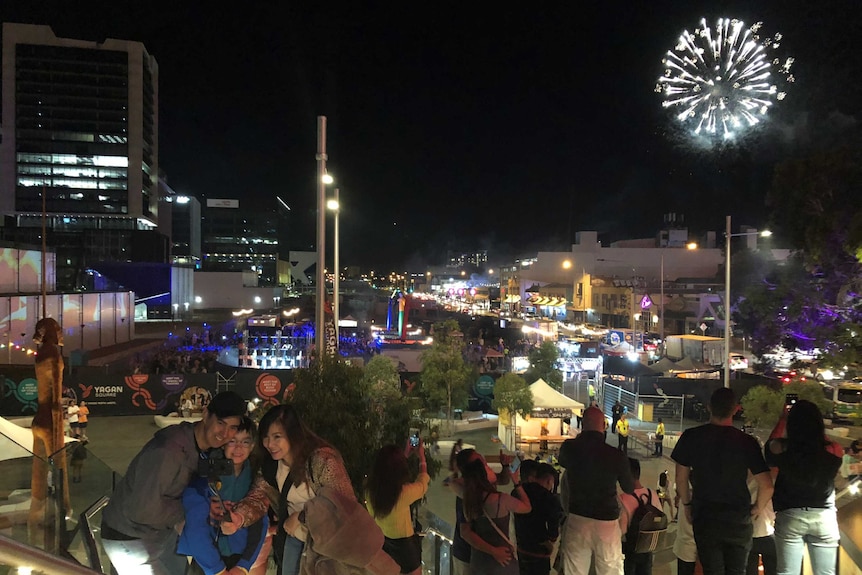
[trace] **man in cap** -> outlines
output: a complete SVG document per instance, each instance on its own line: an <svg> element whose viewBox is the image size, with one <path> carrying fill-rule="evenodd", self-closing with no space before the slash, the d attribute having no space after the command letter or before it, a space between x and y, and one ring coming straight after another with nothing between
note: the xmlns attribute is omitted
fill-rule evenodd
<svg viewBox="0 0 862 575"><path fill-rule="evenodd" d="M212 461L223 455L220 449L234 437L247 408L246 401L234 391L218 393L203 410L202 419L194 423L184 422L159 430L132 460L124 477L116 487L103 513L101 536L105 550L118 574L171 575L184 573L187 565L186 557L176 554L177 537L184 523L182 493L193 478L206 470Z"/></svg>

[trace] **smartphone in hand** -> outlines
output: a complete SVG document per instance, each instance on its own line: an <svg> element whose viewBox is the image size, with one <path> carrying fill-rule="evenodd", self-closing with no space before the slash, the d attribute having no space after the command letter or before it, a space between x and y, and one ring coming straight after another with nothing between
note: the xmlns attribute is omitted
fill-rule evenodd
<svg viewBox="0 0 862 575"><path fill-rule="evenodd" d="M511 474L515 474L519 468L522 461L516 454L512 460L511 464L509 465L509 469Z"/></svg>

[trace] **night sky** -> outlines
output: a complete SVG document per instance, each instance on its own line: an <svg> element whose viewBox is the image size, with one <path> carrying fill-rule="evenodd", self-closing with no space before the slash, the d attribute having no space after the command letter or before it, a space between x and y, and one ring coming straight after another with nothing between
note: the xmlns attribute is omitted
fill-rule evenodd
<svg viewBox="0 0 862 575"><path fill-rule="evenodd" d="M203 197L234 198L270 210L278 194L292 207L294 248L311 247L314 242L316 115L327 115L329 167L342 191L342 264L411 269L441 261L447 250L488 249L493 262L540 250L566 249L578 230L599 230L603 241L655 235L666 212L684 213L691 230L720 230L729 212L739 224L766 225L770 216L764 204L774 162L840 141L849 130L859 129L861 59L858 55L862 10L858 1L706 2L630 2L309 2L230 3L231 10L215 9L216 3L174 1L170 3L74 2L75 10L53 9L43 2L2 1L1 20L51 25L58 36L94 40L110 37L143 42L160 67L160 164L174 190ZM674 46L681 31L721 16L764 22L763 34L783 33L784 54L794 57L795 84L762 128L736 144L706 151L679 134L654 90L664 52Z"/></svg>

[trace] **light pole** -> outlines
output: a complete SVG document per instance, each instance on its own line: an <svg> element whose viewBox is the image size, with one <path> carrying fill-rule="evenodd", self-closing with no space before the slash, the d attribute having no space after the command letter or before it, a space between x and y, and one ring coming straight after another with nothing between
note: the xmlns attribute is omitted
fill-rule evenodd
<svg viewBox="0 0 862 575"><path fill-rule="evenodd" d="M336 334L336 340L335 347L337 351L339 347L340 332L339 329L339 300L340 272L339 253L340 249L339 240L339 224L340 206L339 189L335 188L334 193L334 197L327 202L327 207L334 212L334 267L333 290L333 311Z"/></svg>
<svg viewBox="0 0 862 575"><path fill-rule="evenodd" d="M664 292L664 253L663 250L661 255L660 276L660 300L661 304L660 311L660 337L662 348L662 354L663 356L664 344L664 309L665 305Z"/></svg>
<svg viewBox="0 0 862 575"><path fill-rule="evenodd" d="M317 166L317 240L316 244L317 254L316 293L315 338L315 345L319 361L324 356L324 308L326 294L325 281L325 209L326 163L327 159L326 146L326 116L317 116L317 131L318 147L316 156Z"/></svg>
<svg viewBox="0 0 862 575"><path fill-rule="evenodd" d="M746 232L731 234L731 217L729 214L726 218L725 245L726 258L725 261L725 316L724 339L724 387L730 388L730 347L732 331L730 290L731 280L731 260L730 241L732 237L737 237L757 235L764 237L768 237L772 234L770 230Z"/></svg>

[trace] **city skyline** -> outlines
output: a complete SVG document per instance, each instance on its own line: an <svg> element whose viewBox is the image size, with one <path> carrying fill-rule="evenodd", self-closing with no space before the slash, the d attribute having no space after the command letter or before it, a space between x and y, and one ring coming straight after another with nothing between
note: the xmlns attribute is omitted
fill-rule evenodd
<svg viewBox="0 0 862 575"><path fill-rule="evenodd" d="M409 270L411 262L441 258L448 251L489 250L500 255L567 248L578 230L597 230L604 241L652 235L662 224L662 213L680 213L694 232L719 231L728 212L739 224L766 225L769 215L763 204L775 162L842 135L841 126L855 127L859 109L858 65L842 41L860 20L859 11L846 1L819 10L801 2L726 5L719 14L710 5L580 6L559 3L509 10L441 3L430 6L365 7L336 3L321 7L267 7L217 14L180 6L165 12L93 1L86 12L40 6L2 6L1 20L49 25L58 36L91 40L110 38L142 42L159 64L160 164L174 190L203 198L235 197L262 209L274 209L277 195L290 204L295 248L314 245L316 115L327 115L329 166L342 193L342 263ZM710 151L684 144L653 90L662 71L661 58L683 30L722 16L763 23L765 32L780 32L796 60L796 84L760 129L741 143ZM829 82L842 81L841 90L829 90Z"/></svg>

